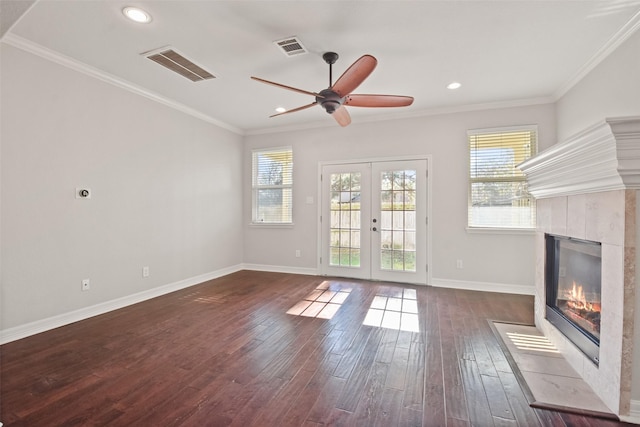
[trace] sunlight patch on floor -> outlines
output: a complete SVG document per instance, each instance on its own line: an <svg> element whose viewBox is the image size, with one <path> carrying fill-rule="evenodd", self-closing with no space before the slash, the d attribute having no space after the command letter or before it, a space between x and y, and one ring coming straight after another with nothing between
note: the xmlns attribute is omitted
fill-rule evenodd
<svg viewBox="0 0 640 427"><path fill-rule="evenodd" d="M327 319L331 319L338 311L350 294L353 289L337 284L333 284L327 281L324 281L308 295L289 309L286 313L291 315Z"/></svg>
<svg viewBox="0 0 640 427"><path fill-rule="evenodd" d="M520 350L530 350L543 352L558 353L558 349L552 344L548 338L544 336L532 335L508 332L506 334L513 344Z"/></svg>
<svg viewBox="0 0 640 427"><path fill-rule="evenodd" d="M375 296L368 311L363 323L365 325L398 330L412 332L420 332L417 299L417 294L415 289L404 289L403 292L393 297L378 295Z"/></svg>

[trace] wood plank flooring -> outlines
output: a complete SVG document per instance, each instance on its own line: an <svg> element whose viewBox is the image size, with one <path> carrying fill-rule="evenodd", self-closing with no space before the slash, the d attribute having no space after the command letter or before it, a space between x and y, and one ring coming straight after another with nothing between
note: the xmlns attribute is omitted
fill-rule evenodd
<svg viewBox="0 0 640 427"><path fill-rule="evenodd" d="M6 426L307 426L608 426L620 426L626 424L571 414L531 408L487 320L533 323L533 297L286 274L244 271L90 319L1 346L0 419ZM416 290L418 321L403 330L362 325L374 297L400 298ZM313 318L285 313L317 289L348 295L331 318Z"/></svg>

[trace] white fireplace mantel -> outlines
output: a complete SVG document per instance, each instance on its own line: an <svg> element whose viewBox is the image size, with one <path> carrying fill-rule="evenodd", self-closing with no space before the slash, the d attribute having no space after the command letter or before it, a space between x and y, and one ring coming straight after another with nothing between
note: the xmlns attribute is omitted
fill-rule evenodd
<svg viewBox="0 0 640 427"><path fill-rule="evenodd" d="M587 129L564 142L555 145L518 165L527 177L529 191L536 199L622 189L640 189L640 116L609 118Z"/></svg>

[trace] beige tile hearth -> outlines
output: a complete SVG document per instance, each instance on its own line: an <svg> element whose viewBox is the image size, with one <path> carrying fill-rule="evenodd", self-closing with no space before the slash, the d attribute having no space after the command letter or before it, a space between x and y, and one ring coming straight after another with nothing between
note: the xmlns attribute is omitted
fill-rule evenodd
<svg viewBox="0 0 640 427"><path fill-rule="evenodd" d="M591 388L570 365L550 341L534 326L494 322L495 327L518 369L530 392L531 404L540 407L563 408L570 411L585 412L613 416L611 412Z"/></svg>

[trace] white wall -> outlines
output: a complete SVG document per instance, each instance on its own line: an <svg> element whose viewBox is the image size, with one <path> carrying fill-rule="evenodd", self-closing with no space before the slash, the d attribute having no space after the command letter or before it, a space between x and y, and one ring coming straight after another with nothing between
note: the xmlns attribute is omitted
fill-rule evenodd
<svg viewBox="0 0 640 427"><path fill-rule="evenodd" d="M555 141L555 110L553 104L495 110L468 112L371 123L353 124L345 128L335 125L326 128L249 136L245 137L244 168L250 171L251 149L292 145L294 153L294 227L287 229L261 228L249 225L251 219L250 176L245 175L244 248L244 263L297 268L315 269L317 265L317 249L318 201L317 186L319 162L381 158L397 156L430 155L433 162L429 174L432 184L432 264L430 268L434 284L450 285L488 283L521 286L533 293L534 277L534 235L479 234L466 232L467 210L467 129L535 124L539 126L540 149L548 147ZM463 259L464 269L456 269L456 259ZM295 249L300 249L303 257L295 258ZM313 197L314 204L305 203L308 196Z"/></svg>
<svg viewBox="0 0 640 427"><path fill-rule="evenodd" d="M574 134L609 117L630 116L640 116L640 31L636 31L633 35L606 58L561 98L557 103L558 141L563 141ZM636 324L634 334L634 342L636 347L634 352L632 398L636 402L632 404L632 409L640 420L640 352L637 348L640 347L640 316L636 314ZM636 307L640 307L640 293L636 279Z"/></svg>
<svg viewBox="0 0 640 427"><path fill-rule="evenodd" d="M558 141L562 141L590 126L600 122L607 117L636 116L640 114L640 31L636 31L633 35L606 58L562 97L557 102Z"/></svg>
<svg viewBox="0 0 640 427"><path fill-rule="evenodd" d="M242 137L154 102L9 46L2 44L1 178L2 290L1 322L4 330L242 264L242 225L238 213L242 208ZM93 192L90 200L75 199L75 187L88 186ZM91 291L81 293L80 285L83 278L91 278ZM142 279L142 266L150 266L150 277Z"/></svg>

